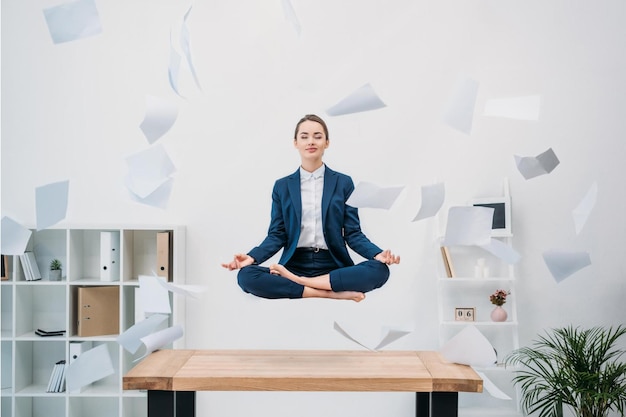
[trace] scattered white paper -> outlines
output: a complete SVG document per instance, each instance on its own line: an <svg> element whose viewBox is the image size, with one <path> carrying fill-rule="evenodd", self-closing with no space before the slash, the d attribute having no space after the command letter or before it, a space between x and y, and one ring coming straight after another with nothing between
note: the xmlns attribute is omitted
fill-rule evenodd
<svg viewBox="0 0 626 417"><path fill-rule="evenodd" d="M539 119L541 103L541 96L537 95L529 95L531 96L512 97L508 98L492 99L487 100L485 106L484 115L487 116L508 118L517 120L536 121Z"/></svg>
<svg viewBox="0 0 626 417"><path fill-rule="evenodd" d="M144 313L155 313L170 314L171 312L169 293L158 281L163 279L160 277L143 275L139 275L138 279L139 281L140 292L139 294Z"/></svg>
<svg viewBox="0 0 626 417"><path fill-rule="evenodd" d="M292 4L290 0L282 0L282 5L283 9L286 19L294 29L299 36L301 33L301 27L298 19Z"/></svg>
<svg viewBox="0 0 626 417"><path fill-rule="evenodd" d="M129 190L140 198L145 198L151 194L168 181L176 169L163 147L159 143L145 150L129 156L126 160L129 168L129 172L126 178L126 184Z"/></svg>
<svg viewBox="0 0 626 417"><path fill-rule="evenodd" d="M368 83L358 89L325 111L330 116L336 116L374 110L385 107L385 103L380 99L370 84Z"/></svg>
<svg viewBox="0 0 626 417"><path fill-rule="evenodd" d="M513 399L501 390L483 373L475 370L476 373L480 376L483 381L483 387L492 397L503 400L509 400Z"/></svg>
<svg viewBox="0 0 626 417"><path fill-rule="evenodd" d="M188 67L193 77L195 83L199 90L202 90L199 81L192 58L191 51L190 33L187 26L187 20L191 11L192 7L191 5L184 16L180 31L179 44ZM174 91L178 96L183 97L180 92L179 87L180 66L182 58L181 54L178 53L174 47L173 36L173 31L170 29L170 58L168 68L168 77L170 85Z"/></svg>
<svg viewBox="0 0 626 417"><path fill-rule="evenodd" d="M390 187L381 187L375 184L367 182L360 182L356 187L346 202L347 205L358 208L372 208L389 209L394 203L405 187L404 186Z"/></svg>
<svg viewBox="0 0 626 417"><path fill-rule="evenodd" d="M556 281L560 282L581 269L592 264L589 253L584 251L573 251L551 250L543 253L544 260L548 268Z"/></svg>
<svg viewBox="0 0 626 417"><path fill-rule="evenodd" d="M175 93L182 98L182 96L179 91L178 81L179 79L180 69L181 57L171 44L171 31L170 34L170 58L168 68L168 78L170 85Z"/></svg>
<svg viewBox="0 0 626 417"><path fill-rule="evenodd" d="M598 190L597 184L595 181L590 188L585 196L574 210L573 209L572 215L574 220L576 233L578 235L581 231L586 223L590 214L594 207L596 203Z"/></svg>
<svg viewBox="0 0 626 417"><path fill-rule="evenodd" d="M25 252L29 240L32 234L31 230L27 229L9 217L4 216L1 220L1 253L4 255L20 255Z"/></svg>
<svg viewBox="0 0 626 417"><path fill-rule="evenodd" d="M166 209L169 202L170 197L173 187L174 179L168 179L167 181L146 197L141 198L136 195L131 193L131 197L136 201L143 204L162 209Z"/></svg>
<svg viewBox="0 0 626 417"><path fill-rule="evenodd" d="M68 203L69 181L65 181L53 183L36 188L36 204L37 230L42 230L55 224L62 220L66 217Z"/></svg>
<svg viewBox="0 0 626 417"><path fill-rule="evenodd" d="M174 293L185 296L190 296L195 298L199 298L199 295L206 291L208 287L198 285L182 284L175 284L164 281L166 280L159 279L157 282L161 285L167 290Z"/></svg>
<svg viewBox="0 0 626 417"><path fill-rule="evenodd" d="M516 155L514 156L516 163L518 169L525 179L529 179L552 172L560 162L553 150L551 148L535 157L521 157Z"/></svg>
<svg viewBox="0 0 626 417"><path fill-rule="evenodd" d="M469 245L483 246L487 246L491 244L491 238L494 209L490 207L476 206L456 206L449 209L445 236L443 246Z"/></svg>
<svg viewBox="0 0 626 417"><path fill-rule="evenodd" d="M151 334L164 322L168 319L168 315L158 314L154 314L149 317L137 323L121 334L117 338L117 342L125 349L132 354L134 354L138 351L142 344L141 339Z"/></svg>
<svg viewBox="0 0 626 417"><path fill-rule="evenodd" d="M102 344L83 353L67 367L67 390L71 392L115 373L110 354L106 344Z"/></svg>
<svg viewBox="0 0 626 417"><path fill-rule="evenodd" d="M437 183L437 184L421 187L421 192L422 200L420 210L412 221L416 221L435 216L443 205L445 198L445 190L444 183Z"/></svg>
<svg viewBox="0 0 626 417"><path fill-rule="evenodd" d="M486 367L492 366L496 363L497 359L495 351L493 347L486 337L473 325L468 324L464 328L441 347L440 352L448 361L455 363L473 366Z"/></svg>
<svg viewBox="0 0 626 417"><path fill-rule="evenodd" d="M191 53L190 38L190 34L187 25L187 20L191 11L192 7L191 5L184 16L183 23L181 27L180 44L181 50L182 50L195 83L199 90L202 90L197 75L193 62Z"/></svg>
<svg viewBox="0 0 626 417"><path fill-rule="evenodd" d="M359 336L352 335L358 330L352 329L350 332L345 329L345 325L340 325L336 320L333 324L333 328L340 334L349 340L371 351L377 351L408 334L412 332L412 330L406 330L394 328L387 326L383 326L382 331L382 337L376 341L370 340L363 340L368 338L362 334Z"/></svg>
<svg viewBox="0 0 626 417"><path fill-rule="evenodd" d="M175 326L156 332L142 338L141 339L142 344L140 357L133 362L135 362L140 360L156 350L173 342L183 336L183 329L181 325L175 325Z"/></svg>
<svg viewBox="0 0 626 417"><path fill-rule="evenodd" d="M53 43L57 44L81 39L102 33L102 28L97 8L94 0L79 0L44 9L43 11Z"/></svg>
<svg viewBox="0 0 626 417"><path fill-rule="evenodd" d="M496 256L504 261L509 264L516 264L521 259L521 255L510 246L507 244L497 239L491 238L490 242L485 245L480 245L480 247Z"/></svg>
<svg viewBox="0 0 626 417"><path fill-rule="evenodd" d="M468 135L471 133L476 99L478 91L479 83L473 79L461 77L457 82L454 91L445 108L443 116L443 123Z"/></svg>
<svg viewBox="0 0 626 417"><path fill-rule="evenodd" d="M165 134L172 127L176 120L178 115L178 106L168 100L156 96L146 95L146 110L144 119L140 125L140 128L144 134L149 143L152 144Z"/></svg>

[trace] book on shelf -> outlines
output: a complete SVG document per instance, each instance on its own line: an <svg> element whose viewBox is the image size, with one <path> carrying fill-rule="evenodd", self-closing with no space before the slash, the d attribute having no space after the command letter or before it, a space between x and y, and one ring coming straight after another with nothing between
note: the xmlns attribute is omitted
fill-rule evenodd
<svg viewBox="0 0 626 417"><path fill-rule="evenodd" d="M441 250L442 256L443 261L446 272L448 278L452 278L455 277L455 271L453 265L448 247L444 246L441 246Z"/></svg>
<svg viewBox="0 0 626 417"><path fill-rule="evenodd" d="M0 255L1 263L1 280L8 280L9 278L8 256L6 255Z"/></svg>
<svg viewBox="0 0 626 417"><path fill-rule="evenodd" d="M66 361L62 360L55 363L49 381L46 392L51 393L59 393L65 391L65 377Z"/></svg>
<svg viewBox="0 0 626 417"><path fill-rule="evenodd" d="M28 281L41 280L41 274L37 265L35 256L33 252L25 252L19 255L19 258L21 263L25 278Z"/></svg>

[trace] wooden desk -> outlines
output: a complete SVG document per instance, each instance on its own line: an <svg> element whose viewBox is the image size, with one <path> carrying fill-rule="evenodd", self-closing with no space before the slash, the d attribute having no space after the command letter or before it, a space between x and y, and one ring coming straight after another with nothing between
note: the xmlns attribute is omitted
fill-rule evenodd
<svg viewBox="0 0 626 417"><path fill-rule="evenodd" d="M423 351L385 351L381 352L357 351L261 350L163 350L151 354L123 377L123 389L128 390L148 390L148 417L195 417L195 391L285 391L416 392L416 417L456 417L458 413L458 392L482 392L482 380L470 367L446 362L437 352Z"/></svg>

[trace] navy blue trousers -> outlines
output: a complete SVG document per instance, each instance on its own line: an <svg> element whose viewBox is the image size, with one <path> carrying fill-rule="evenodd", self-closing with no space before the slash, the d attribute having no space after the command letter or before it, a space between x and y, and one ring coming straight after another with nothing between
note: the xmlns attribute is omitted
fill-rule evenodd
<svg viewBox="0 0 626 417"><path fill-rule="evenodd" d="M298 276L309 277L314 277L330 273L330 282L332 290L336 292L347 291L369 292L385 284L389 276L389 269L387 265L376 260L368 260L352 266L341 267L337 265L328 251L313 252L309 251L297 251L285 266L290 271ZM256 265L251 265L241 269L238 273L238 283L244 291L260 297L272 299L283 298L302 298L304 286L280 276L271 274L268 267Z"/></svg>

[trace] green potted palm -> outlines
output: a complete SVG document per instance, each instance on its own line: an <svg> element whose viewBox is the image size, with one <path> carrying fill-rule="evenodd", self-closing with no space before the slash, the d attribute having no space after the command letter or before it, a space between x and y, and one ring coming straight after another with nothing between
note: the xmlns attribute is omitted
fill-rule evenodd
<svg viewBox="0 0 626 417"><path fill-rule="evenodd" d="M620 325L616 328L595 327L588 329L581 329L570 326L553 330L538 338L531 346L518 349L512 352L506 359L507 365L519 366L512 381L521 389L521 404L525 413L536 413L540 417L563 417L563 407L569 407L577 417L607 417L612 410L623 416L626 409L626 362L621 361L621 357L626 351L615 346L618 339L626 333L626 328Z"/></svg>
<svg viewBox="0 0 626 417"><path fill-rule="evenodd" d="M49 280L52 281L60 281L62 276L62 265L59 259L53 259L50 263Z"/></svg>

